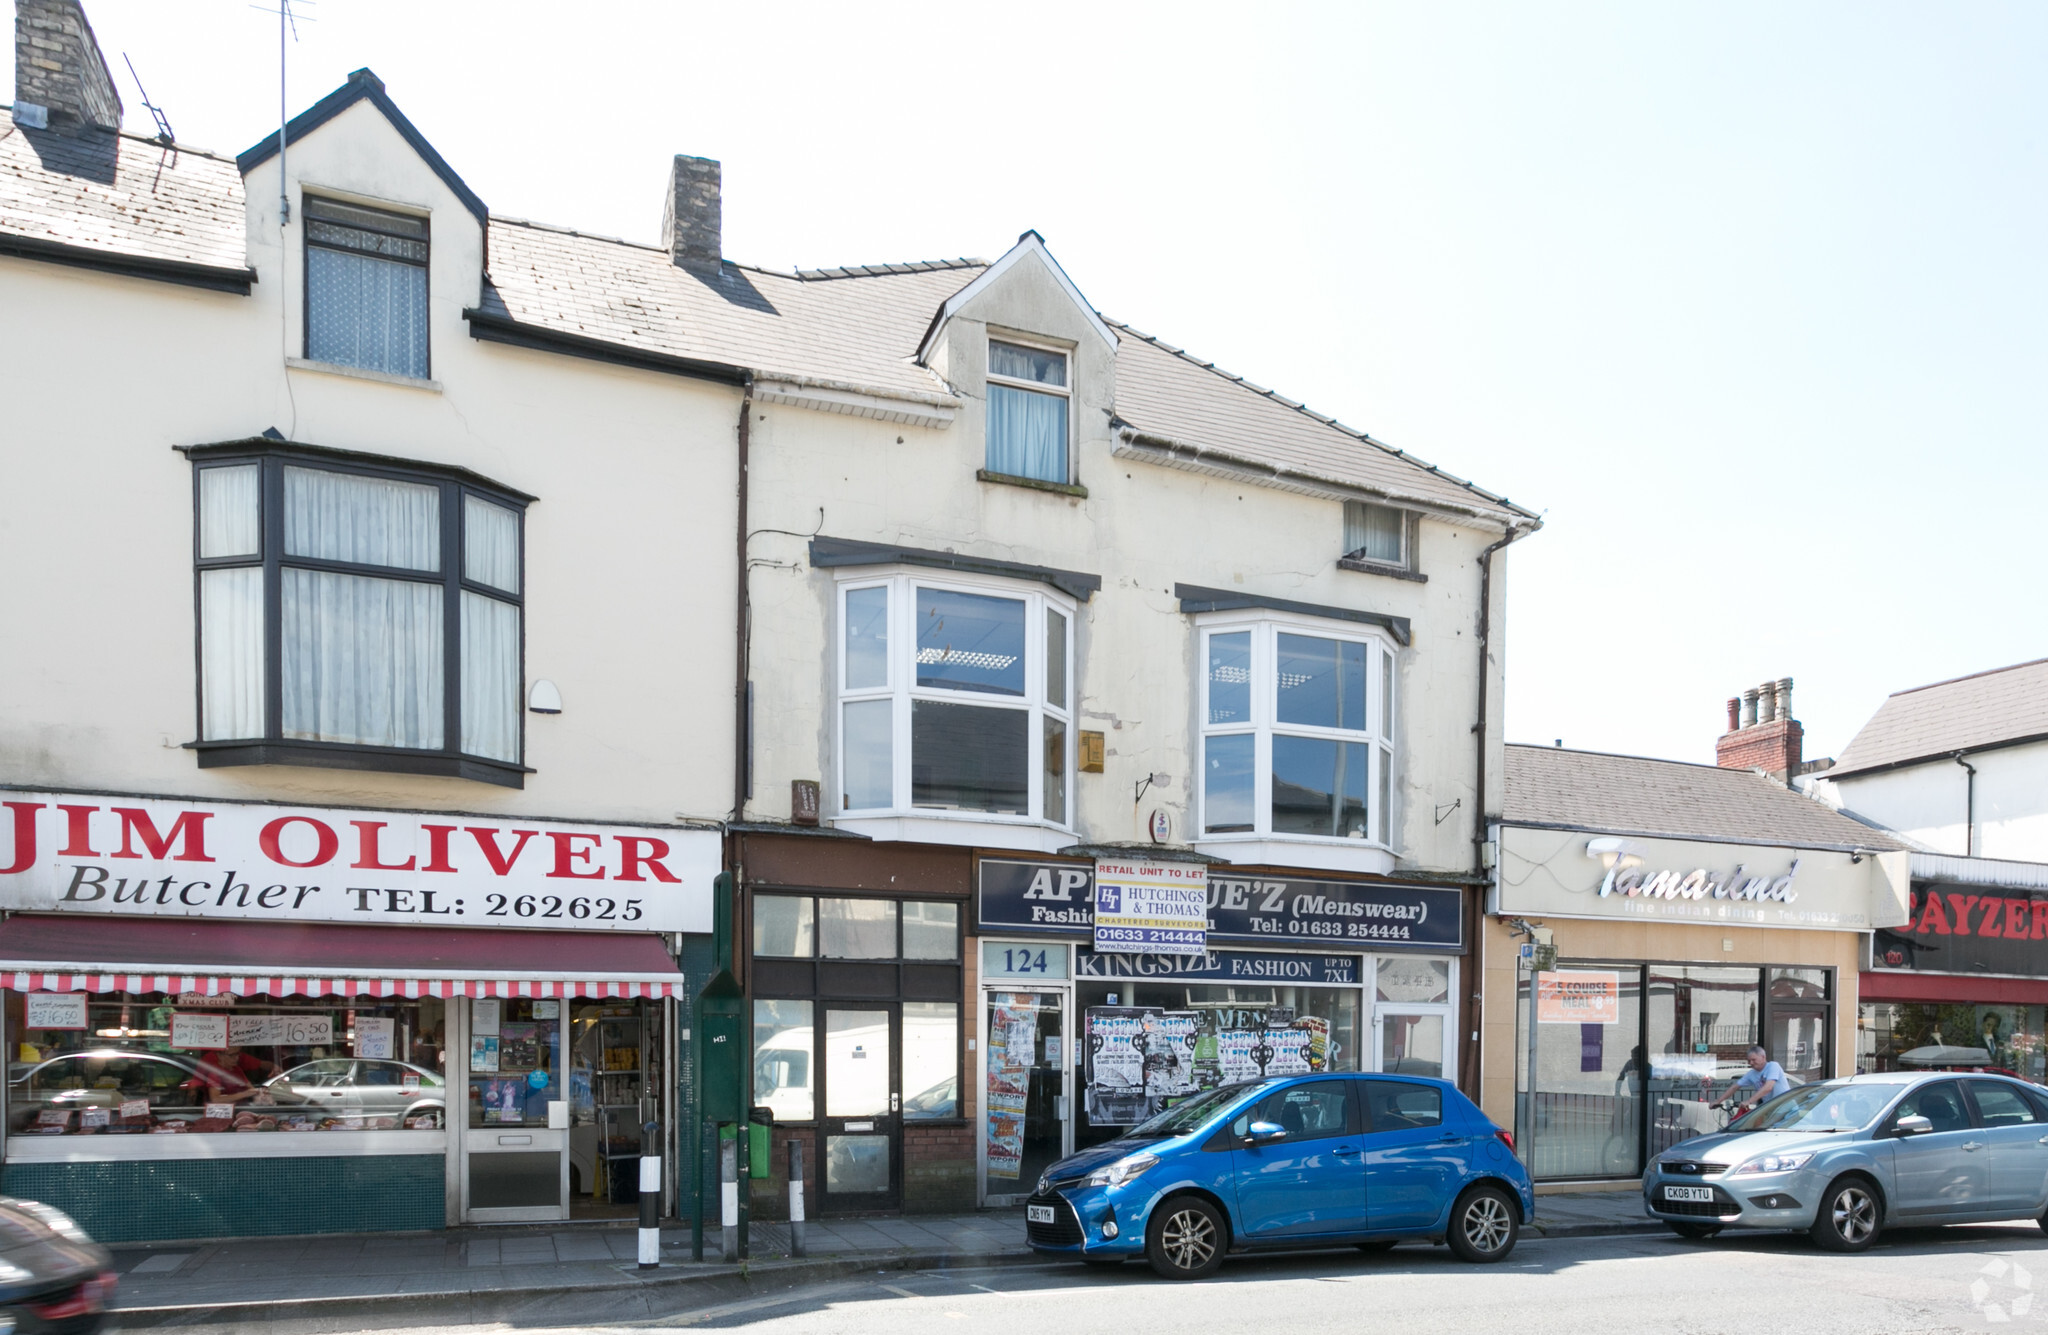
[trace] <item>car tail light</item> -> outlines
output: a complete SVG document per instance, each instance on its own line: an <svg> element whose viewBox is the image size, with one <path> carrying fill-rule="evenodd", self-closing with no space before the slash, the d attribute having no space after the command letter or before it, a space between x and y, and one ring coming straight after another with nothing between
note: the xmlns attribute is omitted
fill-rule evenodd
<svg viewBox="0 0 2048 1335"><path fill-rule="evenodd" d="M1506 1129L1496 1128L1494 1134L1505 1146L1511 1155L1515 1152L1515 1145L1512 1133Z"/></svg>
<svg viewBox="0 0 2048 1335"><path fill-rule="evenodd" d="M47 1304L30 1304L31 1310L44 1321L58 1321L100 1311L111 1297L117 1284L117 1276L112 1272L105 1272L80 1284L77 1288Z"/></svg>

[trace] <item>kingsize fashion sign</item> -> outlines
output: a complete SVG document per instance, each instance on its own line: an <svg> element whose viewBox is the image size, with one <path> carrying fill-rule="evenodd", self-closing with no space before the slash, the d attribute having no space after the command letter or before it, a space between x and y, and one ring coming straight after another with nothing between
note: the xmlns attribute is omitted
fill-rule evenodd
<svg viewBox="0 0 2048 1335"><path fill-rule="evenodd" d="M1462 949L1461 891L1434 887L1240 875L1212 866L1207 877L1208 942L1321 947ZM979 865L978 918L981 932L1093 937L1094 868L1084 865L984 859Z"/></svg>
<svg viewBox="0 0 2048 1335"><path fill-rule="evenodd" d="M133 799L51 793L0 793L0 909L45 912L417 925L686 932L711 930L711 882L719 870L720 846L716 831L591 825L512 818L291 807L172 799Z"/></svg>
<svg viewBox="0 0 2048 1335"><path fill-rule="evenodd" d="M1491 913L1638 919L1800 929L1862 931L1905 923L1910 854L1903 851L1824 850L1599 834L1503 825L1498 831L1499 857Z"/></svg>

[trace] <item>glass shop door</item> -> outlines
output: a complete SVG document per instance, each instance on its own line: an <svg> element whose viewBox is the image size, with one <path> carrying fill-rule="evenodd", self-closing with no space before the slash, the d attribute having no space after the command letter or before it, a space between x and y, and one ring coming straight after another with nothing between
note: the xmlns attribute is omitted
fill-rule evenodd
<svg viewBox="0 0 2048 1335"><path fill-rule="evenodd" d="M894 1056L897 1004L824 1005L823 1102L820 1213L895 1209L900 1205L901 1107Z"/></svg>
<svg viewBox="0 0 2048 1335"><path fill-rule="evenodd" d="M1034 1190L1039 1175L1072 1150L1068 1079L1075 1060L1068 1042L1066 991L990 990L984 992L981 1133L982 1190L987 1206L1020 1205Z"/></svg>
<svg viewBox="0 0 2048 1335"><path fill-rule="evenodd" d="M568 1219L570 1121L564 1088L565 1002L560 999L471 999L465 1099L466 1113L463 1185L464 1217L467 1222L551 1221Z"/></svg>

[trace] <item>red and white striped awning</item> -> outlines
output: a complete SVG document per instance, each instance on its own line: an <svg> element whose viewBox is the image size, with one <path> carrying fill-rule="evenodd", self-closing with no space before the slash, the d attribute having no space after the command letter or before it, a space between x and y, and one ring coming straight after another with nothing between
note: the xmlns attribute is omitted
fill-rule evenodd
<svg viewBox="0 0 2048 1335"><path fill-rule="evenodd" d="M19 991L160 993L219 997L510 998L654 999L685 996L685 981L661 935L646 933L475 928L436 930L402 927L23 914L0 921L0 986Z"/></svg>
<svg viewBox="0 0 2048 1335"><path fill-rule="evenodd" d="M229 997L272 996L399 998L540 998L655 999L685 996L682 981L632 981L613 979L566 981L479 978L463 979L258 977L210 975L42 972L0 973L5 987L22 992L157 993Z"/></svg>

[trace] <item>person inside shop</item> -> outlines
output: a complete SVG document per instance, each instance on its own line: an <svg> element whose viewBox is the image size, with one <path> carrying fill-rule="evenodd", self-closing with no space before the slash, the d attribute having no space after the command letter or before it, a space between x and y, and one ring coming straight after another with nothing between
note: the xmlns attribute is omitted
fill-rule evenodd
<svg viewBox="0 0 2048 1335"><path fill-rule="evenodd" d="M1716 1103L1725 1104L1740 1090L1755 1090L1755 1096L1746 1100L1737 1110L1737 1116L1745 1113L1768 1099L1791 1089L1791 1083L1780 1063L1769 1059L1766 1049L1758 1044L1748 1048L1747 1059L1750 1069L1734 1080Z"/></svg>
<svg viewBox="0 0 2048 1335"><path fill-rule="evenodd" d="M206 1102L238 1104L252 1100L257 1092L257 1085L245 1067L244 1057L250 1057L259 1067L267 1065L237 1045L231 1045L218 1053L200 1057L197 1062L197 1078L187 1086L204 1084Z"/></svg>

